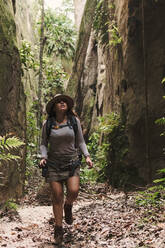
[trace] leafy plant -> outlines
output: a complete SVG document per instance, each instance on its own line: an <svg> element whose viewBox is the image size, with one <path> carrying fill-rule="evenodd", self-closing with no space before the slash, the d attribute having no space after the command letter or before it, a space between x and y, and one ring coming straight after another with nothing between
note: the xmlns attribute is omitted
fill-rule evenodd
<svg viewBox="0 0 165 248"><path fill-rule="evenodd" d="M163 199L165 199L164 186L161 185L157 186L158 185L151 187L144 191L138 192L138 195L136 197L136 204L140 206L157 206L163 202Z"/></svg>
<svg viewBox="0 0 165 248"><path fill-rule="evenodd" d="M28 42L24 40L22 41L22 45L20 49L19 50L20 55L21 63L24 67L23 67L27 72L29 69L33 69L35 72L38 67L38 62L36 62L36 59L34 53L31 48L31 44Z"/></svg>
<svg viewBox="0 0 165 248"><path fill-rule="evenodd" d="M162 178L154 180L154 183L158 184L165 188L165 168L158 170L158 174L163 176L162 177ZM157 124L161 126L165 127L165 117L163 117L158 119L154 122ZM165 136L165 128L164 131L159 135L161 136ZM162 83L164 83L165 81L163 77Z"/></svg>
<svg viewBox="0 0 165 248"><path fill-rule="evenodd" d="M40 130L37 128L36 117L37 106L38 102L37 101L35 102L34 100L32 107L31 105L31 109L27 112L26 118L27 122L27 147L26 164L26 175L27 177L31 175L32 171L32 167L33 169L34 165L36 165L38 160L37 159L37 151L38 143L37 139L40 134Z"/></svg>
<svg viewBox="0 0 165 248"><path fill-rule="evenodd" d="M54 96L56 92L63 92L64 90L64 82L66 81L67 77L67 75L64 70L61 64L60 63L56 64L53 64L48 61L49 60L45 58L44 61L44 77L45 79L43 83L43 94L44 102L47 102L50 98Z"/></svg>
<svg viewBox="0 0 165 248"><path fill-rule="evenodd" d="M115 113L112 112L111 114L108 114L102 117L99 117L98 120L99 122L97 130L95 130L92 134L89 139L88 148L90 154L93 162L94 162L94 168L91 169L89 173L87 170L83 170L82 175L83 179L82 180L85 178L86 180L103 182L103 181L107 180L108 175L107 172L108 167L111 162L109 158L109 153L113 146L109 137L113 134L114 130L119 126L120 120L119 115Z"/></svg>
<svg viewBox="0 0 165 248"><path fill-rule="evenodd" d="M24 141L23 143L18 137L12 136L14 137L10 137L7 135L4 136L0 136L0 162L1 160L5 161L16 160L20 159L20 156L14 155L11 153L13 150L15 150L21 146L24 145Z"/></svg>
<svg viewBox="0 0 165 248"><path fill-rule="evenodd" d="M142 192L141 191L137 197L136 202L139 205L158 205L163 202L163 201L165 198L165 168L158 170L158 176L159 174L160 178L154 180L153 182L155 185ZM155 124L162 126L165 126L165 117L164 117L157 119L155 122ZM163 131L160 135L160 136L164 136L165 135L165 131ZM162 83L164 83L165 82L163 78Z"/></svg>
<svg viewBox="0 0 165 248"><path fill-rule="evenodd" d="M163 177L159 179L157 179L153 181L155 184L159 184L165 188L165 168L158 170L158 173L159 175L163 175Z"/></svg>
<svg viewBox="0 0 165 248"><path fill-rule="evenodd" d="M109 26L109 15L107 6L105 1L103 0L98 0L96 8L94 22L93 26L96 36L100 40L102 45L107 46L109 42L109 36L108 32Z"/></svg>
<svg viewBox="0 0 165 248"><path fill-rule="evenodd" d="M95 16L94 23L93 28L94 26L95 33L99 40L101 40L101 44L106 47L110 46L114 46L113 47L121 43L122 40L119 34L119 32L116 21L115 20L115 14L114 16L115 10L115 6L113 1L111 1L109 5L108 5L106 1L102 0L98 0Z"/></svg>
<svg viewBox="0 0 165 248"><path fill-rule="evenodd" d="M109 30L108 30L110 33L110 39L109 43L111 46L115 46L121 43L122 40L119 34L119 32L117 26L116 27L115 23L112 23L110 26Z"/></svg>
<svg viewBox="0 0 165 248"><path fill-rule="evenodd" d="M18 208L18 206L13 199L10 199L6 201L4 205L5 210L8 210L6 211L11 210L15 210L15 212Z"/></svg>
<svg viewBox="0 0 165 248"><path fill-rule="evenodd" d="M21 146L24 145L24 141L23 143L19 138L14 136L10 137L11 134L8 134L4 136L0 136L0 166L2 165L2 161L10 161L15 160L16 162L19 158L20 160L20 156L12 154L13 152ZM4 177L3 172L0 172L0 181L4 179ZM4 184L2 183L0 183L0 186L4 186Z"/></svg>
<svg viewBox="0 0 165 248"><path fill-rule="evenodd" d="M165 168L158 170L158 175L162 176L161 177L157 179L156 178L153 182L155 185L151 187L150 186L147 190L140 192L136 199L136 202L137 204L142 206L147 205L145 206L152 205L158 205L164 202L165 198Z"/></svg>
<svg viewBox="0 0 165 248"><path fill-rule="evenodd" d="M164 117L157 119L155 122L155 124L157 124L161 126L165 126L165 117ZM164 136L165 135L165 131L163 131L160 135L160 136Z"/></svg>
<svg viewBox="0 0 165 248"><path fill-rule="evenodd" d="M72 22L65 14L61 13L57 13L49 9L49 10L46 11L45 16L45 26L46 46L46 52L49 56L53 54L58 57L68 59L73 58L75 50L76 33L75 29L72 24Z"/></svg>

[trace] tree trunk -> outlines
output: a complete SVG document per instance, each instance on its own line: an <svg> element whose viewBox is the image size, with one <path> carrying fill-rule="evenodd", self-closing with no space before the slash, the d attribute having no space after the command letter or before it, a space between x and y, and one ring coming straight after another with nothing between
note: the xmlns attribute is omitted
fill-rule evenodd
<svg viewBox="0 0 165 248"><path fill-rule="evenodd" d="M72 73L69 80L67 90L67 92L70 96L71 94L74 99L77 94L78 86L81 80L82 74L83 73L85 60L88 46L91 33L92 26L93 22L94 15L97 2L97 0L87 0L85 7L84 12L81 23L80 27L78 40L77 45L76 52L73 64Z"/></svg>

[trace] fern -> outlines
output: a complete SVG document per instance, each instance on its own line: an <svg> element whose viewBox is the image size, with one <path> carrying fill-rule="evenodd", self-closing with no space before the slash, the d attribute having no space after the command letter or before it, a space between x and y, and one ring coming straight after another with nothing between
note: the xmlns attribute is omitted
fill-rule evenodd
<svg viewBox="0 0 165 248"><path fill-rule="evenodd" d="M12 137L7 138L7 136L0 136L0 150L1 148L4 149L10 150L11 149L17 148L24 144L24 142L23 142L18 138L14 136Z"/></svg>
<svg viewBox="0 0 165 248"><path fill-rule="evenodd" d="M20 158L19 156L11 154L11 150L12 151L18 148L23 145L24 145L24 142L23 142L18 138L14 136L12 137L8 137L8 135L4 135L6 136L0 136L0 162L1 160L5 161L16 160Z"/></svg>
<svg viewBox="0 0 165 248"><path fill-rule="evenodd" d="M165 125L165 117L163 117L161 118L156 120L155 123L159 125Z"/></svg>
<svg viewBox="0 0 165 248"><path fill-rule="evenodd" d="M16 160L20 158L19 156L13 155L9 153L7 154L0 154L0 162L2 160L7 161Z"/></svg>

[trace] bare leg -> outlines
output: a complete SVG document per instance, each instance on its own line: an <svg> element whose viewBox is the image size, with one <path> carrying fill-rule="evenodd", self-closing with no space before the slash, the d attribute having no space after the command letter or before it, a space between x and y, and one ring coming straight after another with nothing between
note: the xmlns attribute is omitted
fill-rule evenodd
<svg viewBox="0 0 165 248"><path fill-rule="evenodd" d="M66 183L67 189L67 194L64 206L65 218L65 222L70 225L73 223L72 210L72 205L73 203L76 199L78 195L79 187L79 177L77 176L72 176L74 177L70 177L67 181L67 185Z"/></svg>
<svg viewBox="0 0 165 248"><path fill-rule="evenodd" d="M55 220L56 226L62 226L63 210L63 203L64 199L63 184L60 182L51 182L50 185L52 192L52 197L53 209Z"/></svg>
<svg viewBox="0 0 165 248"><path fill-rule="evenodd" d="M67 194L65 204L67 204L72 205L73 203L77 198L79 190L79 182L80 180L78 176L73 176L69 178L68 178L66 186L67 186Z"/></svg>

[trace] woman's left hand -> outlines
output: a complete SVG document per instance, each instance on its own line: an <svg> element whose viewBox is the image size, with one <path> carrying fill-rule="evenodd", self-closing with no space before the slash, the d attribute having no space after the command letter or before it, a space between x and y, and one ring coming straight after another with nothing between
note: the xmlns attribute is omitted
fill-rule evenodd
<svg viewBox="0 0 165 248"><path fill-rule="evenodd" d="M88 165L90 170L93 166L93 163L88 155L86 158L86 162Z"/></svg>

